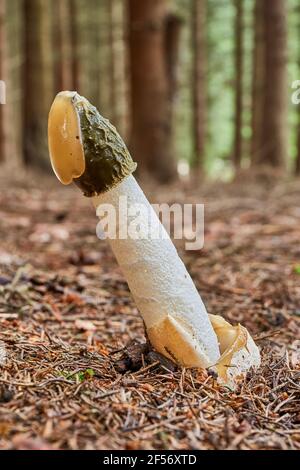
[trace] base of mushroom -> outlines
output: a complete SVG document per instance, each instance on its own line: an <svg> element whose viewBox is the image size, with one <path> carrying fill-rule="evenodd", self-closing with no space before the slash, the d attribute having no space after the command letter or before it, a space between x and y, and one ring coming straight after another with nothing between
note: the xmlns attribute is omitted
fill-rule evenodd
<svg viewBox="0 0 300 470"><path fill-rule="evenodd" d="M191 326L183 322L180 318L178 319L170 315L166 315L163 319L147 329L147 334L150 342L156 351L178 364L179 364L185 367L196 367L205 368L211 365L208 354L203 345L202 345L196 340L197 336L193 331Z"/></svg>
<svg viewBox="0 0 300 470"><path fill-rule="evenodd" d="M239 324L235 326L232 325L223 318L217 315L209 315L214 330L218 339L220 348L221 356L217 363L210 369L217 373L218 379L219 382L233 387L238 378L244 376L252 367L255 368L259 367L261 362L260 353L258 348L246 328Z"/></svg>
<svg viewBox="0 0 300 470"><path fill-rule="evenodd" d="M181 366L188 367L208 368L212 371L216 373L218 382L227 386L234 387L239 377L243 377L252 367L257 368L261 362L259 350L247 329L240 325L233 326L222 317L215 315L210 315L210 319L214 330L218 338L221 356L216 364L209 364L207 357L200 345L196 342L192 331L190 331L178 320L168 314L162 321L157 323L147 331L148 337L153 347L161 354L174 361Z"/></svg>

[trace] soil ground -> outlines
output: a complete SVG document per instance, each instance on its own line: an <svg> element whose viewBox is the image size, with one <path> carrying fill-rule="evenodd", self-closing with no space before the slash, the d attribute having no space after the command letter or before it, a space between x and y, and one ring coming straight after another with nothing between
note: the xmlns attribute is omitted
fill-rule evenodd
<svg viewBox="0 0 300 470"><path fill-rule="evenodd" d="M188 189L184 183L159 189L145 188L152 202L205 202L205 247L199 251L185 251L182 242L177 245L210 313L219 314L234 323L240 322L250 330L262 350L262 365L258 373L250 372L234 391L217 385L207 371L175 369L152 354L144 354L137 363L130 359L132 341L144 342L143 323L132 300L125 281L106 242L98 240L95 233L96 219L90 203L74 188L61 187L52 179L28 178L0 182L0 331L1 351L7 351L0 370L0 449L300 449L300 181L277 184L267 179L249 179L243 183L206 185L200 189ZM120 372L120 360L125 357L125 369Z"/></svg>

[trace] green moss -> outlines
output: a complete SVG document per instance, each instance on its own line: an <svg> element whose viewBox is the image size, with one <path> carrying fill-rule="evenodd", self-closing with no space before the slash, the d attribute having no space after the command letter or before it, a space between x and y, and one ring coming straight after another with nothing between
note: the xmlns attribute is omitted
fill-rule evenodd
<svg viewBox="0 0 300 470"><path fill-rule="evenodd" d="M93 106L84 98L77 94L72 99L79 116L86 165L85 172L78 178L74 179L74 183L82 190L85 196L90 197L107 191L116 185L135 170L137 165L133 161L127 148L123 140L115 128L109 121L101 116L97 109Z"/></svg>

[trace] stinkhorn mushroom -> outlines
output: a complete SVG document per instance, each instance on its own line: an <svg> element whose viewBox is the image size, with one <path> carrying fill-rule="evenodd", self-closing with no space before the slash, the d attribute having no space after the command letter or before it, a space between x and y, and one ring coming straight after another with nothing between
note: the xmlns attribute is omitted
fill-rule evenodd
<svg viewBox="0 0 300 470"><path fill-rule="evenodd" d="M117 213L118 229L117 234L124 233L124 227L127 236L110 236L109 241L112 249L127 281L134 299L144 321L148 337L155 350L182 366L214 369L222 382L232 383L237 375L242 374L252 366L258 366L260 362L260 355L257 347L247 330L241 326L232 326L221 317L209 315L193 282L168 235L162 226L152 207L132 174L136 167L122 139L114 127L86 99L75 92L64 91L57 95L52 105L49 116L48 130L50 157L55 174L63 184L75 183L87 197L92 198L98 215L103 207L112 206ZM139 220L139 237L131 237L128 229L131 222L130 216L126 218L119 217L119 201L126 196L128 211L137 204L145 208ZM153 228L156 233L160 233L160 237L153 237ZM149 231L149 215L151 222L151 231Z"/></svg>

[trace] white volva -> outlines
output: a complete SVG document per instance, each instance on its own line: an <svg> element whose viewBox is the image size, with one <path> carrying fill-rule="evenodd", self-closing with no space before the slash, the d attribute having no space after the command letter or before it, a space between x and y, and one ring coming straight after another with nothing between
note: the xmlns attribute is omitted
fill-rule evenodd
<svg viewBox="0 0 300 470"><path fill-rule="evenodd" d="M144 319L149 340L157 351L182 365L189 367L207 367L216 363L220 356L217 337L213 329L205 307L195 287L193 282L169 237L166 233L153 209L132 174L111 190L93 198L95 206L100 208L104 204L111 204L118 214L120 197L127 197L128 213L130 213L130 207L139 204L144 206L146 211L151 217L151 229L161 233L160 239L152 239L149 233L149 217L144 218L140 217L139 221L143 225L138 232L146 234L145 238L137 239L109 239L110 244L127 281L137 306ZM121 223L131 226L132 217L121 219Z"/></svg>

